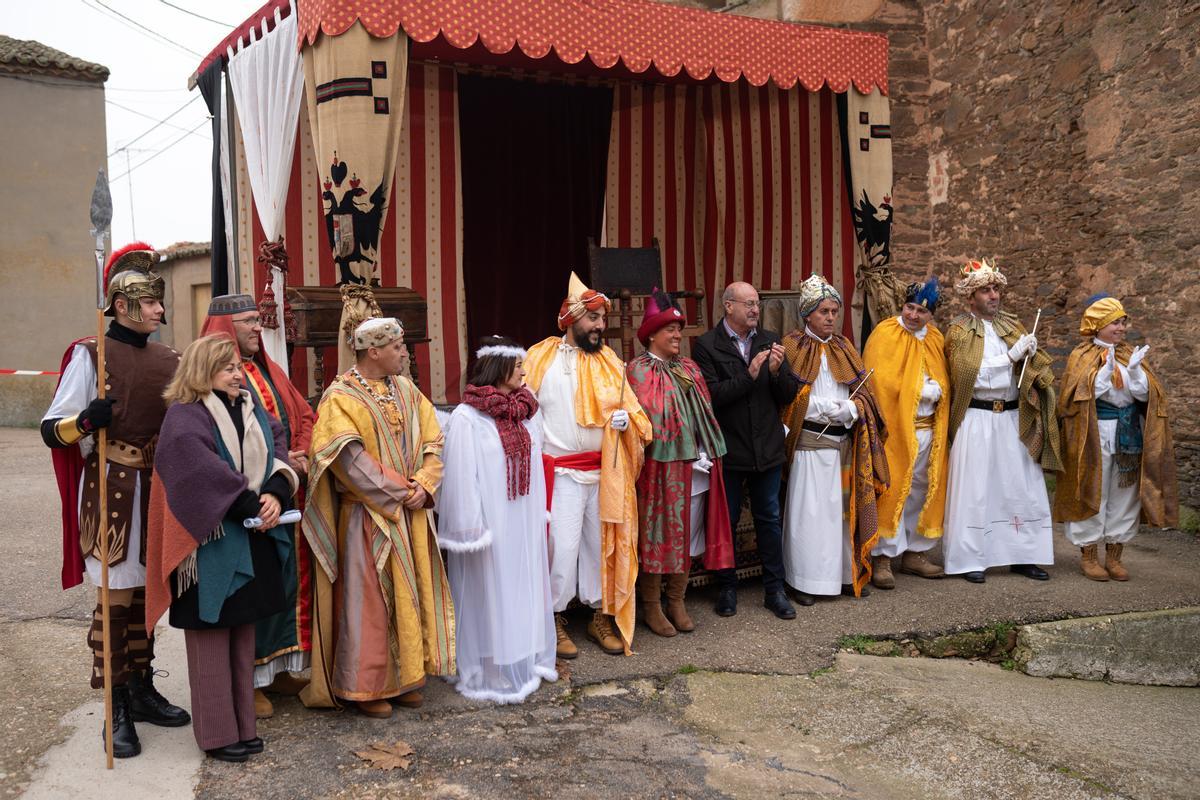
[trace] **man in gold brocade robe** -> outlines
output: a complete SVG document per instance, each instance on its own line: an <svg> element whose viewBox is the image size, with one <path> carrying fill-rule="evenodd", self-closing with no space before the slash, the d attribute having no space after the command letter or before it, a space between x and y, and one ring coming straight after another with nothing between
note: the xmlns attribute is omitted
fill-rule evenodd
<svg viewBox="0 0 1200 800"><path fill-rule="evenodd" d="M322 398L310 450L309 496L301 526L316 559L312 682L300 696L307 706L330 707L351 700L367 716L386 718L392 714L390 698L409 708L421 705L425 675L454 675L454 621L450 589L436 539L431 508L442 477L442 437L432 404L402 372L404 361L403 330L398 320L380 317L363 322L354 331L356 366L336 379Z"/></svg>

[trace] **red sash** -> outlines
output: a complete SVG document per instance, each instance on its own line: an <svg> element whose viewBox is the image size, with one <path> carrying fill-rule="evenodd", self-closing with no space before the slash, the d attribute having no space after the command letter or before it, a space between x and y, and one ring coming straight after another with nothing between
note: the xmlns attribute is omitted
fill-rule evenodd
<svg viewBox="0 0 1200 800"><path fill-rule="evenodd" d="M551 511L556 467L584 471L600 470L601 464L601 451L585 451L555 458L543 452L542 459L546 487L547 503L547 512Z"/></svg>

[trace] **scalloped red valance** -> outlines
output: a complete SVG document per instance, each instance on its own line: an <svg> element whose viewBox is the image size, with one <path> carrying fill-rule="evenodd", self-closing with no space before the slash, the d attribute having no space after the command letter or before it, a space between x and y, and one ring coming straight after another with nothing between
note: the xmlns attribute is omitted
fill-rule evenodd
<svg viewBox="0 0 1200 800"><path fill-rule="evenodd" d="M586 58L603 71L621 64L632 73L643 73L652 67L668 79L682 73L699 82L714 76L725 83L743 79L758 87L770 80L784 90L799 82L810 92L826 86L841 94L852 84L865 95L877 87L887 95L887 37L877 34L788 23L697 10L643 0L357 0L298 0L298 25L302 42L314 43L321 34L337 36L359 21L373 37L392 37L401 27L414 42L427 43L440 36L457 49L467 50L478 41L492 54L509 54L516 46L528 58L541 59L553 52L565 64L578 64Z"/></svg>

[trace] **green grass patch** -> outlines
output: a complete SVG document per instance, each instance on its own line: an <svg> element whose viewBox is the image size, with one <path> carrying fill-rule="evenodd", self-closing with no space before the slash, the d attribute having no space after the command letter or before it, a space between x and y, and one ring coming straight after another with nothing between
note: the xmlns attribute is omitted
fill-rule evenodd
<svg viewBox="0 0 1200 800"><path fill-rule="evenodd" d="M837 646L841 649L862 653L866 647L875 641L872 637L864 635L845 635L838 639Z"/></svg>
<svg viewBox="0 0 1200 800"><path fill-rule="evenodd" d="M834 666L828 666L826 667L819 668L812 670L809 674L809 678L815 678L834 672Z"/></svg>
<svg viewBox="0 0 1200 800"><path fill-rule="evenodd" d="M1017 626L1011 622L997 622L988 627L993 633L997 644L1004 644L1007 640L1009 635Z"/></svg>
<svg viewBox="0 0 1200 800"><path fill-rule="evenodd" d="M692 664L685 664L676 669L676 673L682 675L687 675L695 673L699 671L698 667Z"/></svg>
<svg viewBox="0 0 1200 800"><path fill-rule="evenodd" d="M1179 514L1179 529L1192 534L1200 534L1200 511L1186 505L1180 505Z"/></svg>

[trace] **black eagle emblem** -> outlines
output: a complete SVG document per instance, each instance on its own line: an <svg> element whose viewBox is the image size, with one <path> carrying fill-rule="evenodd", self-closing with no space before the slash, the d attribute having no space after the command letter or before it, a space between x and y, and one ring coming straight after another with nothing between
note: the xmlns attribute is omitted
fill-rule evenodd
<svg viewBox="0 0 1200 800"><path fill-rule="evenodd" d="M853 218L857 239L867 256L870 267L885 267L890 261L890 237L893 213L890 195L885 195L878 208L870 201L865 190L858 203L852 208Z"/></svg>

